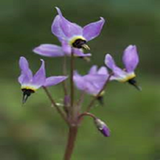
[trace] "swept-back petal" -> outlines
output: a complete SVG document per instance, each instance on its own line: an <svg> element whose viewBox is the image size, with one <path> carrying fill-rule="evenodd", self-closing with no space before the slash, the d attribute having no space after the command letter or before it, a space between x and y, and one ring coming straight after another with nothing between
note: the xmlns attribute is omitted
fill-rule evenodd
<svg viewBox="0 0 160 160"><path fill-rule="evenodd" d="M104 66L102 66L98 71L97 73L99 74L108 76L109 74L107 68Z"/></svg>
<svg viewBox="0 0 160 160"><path fill-rule="evenodd" d="M104 83L108 77L109 76L98 74L86 74L88 75L84 75L83 77L85 81L87 81L99 84L100 83Z"/></svg>
<svg viewBox="0 0 160 160"><path fill-rule="evenodd" d="M57 37L59 37L57 38L61 41L67 39L66 35L64 34L62 28L60 26L61 22L61 18L58 14L53 21L52 25L51 26L51 30L53 34Z"/></svg>
<svg viewBox="0 0 160 160"><path fill-rule="evenodd" d="M79 90L83 90L83 92L86 88L86 84L84 80L83 76L79 75L77 71L75 71L74 74L73 78L74 82L74 83Z"/></svg>
<svg viewBox="0 0 160 160"><path fill-rule="evenodd" d="M64 51L63 53L62 47L56 45L50 44L41 44L41 45L33 49L33 53L34 52L37 54L48 57L60 57L64 56Z"/></svg>
<svg viewBox="0 0 160 160"><path fill-rule="evenodd" d="M59 83L60 83L68 78L67 76L54 76L46 78L45 83L44 82L43 86L48 87L48 86L57 85Z"/></svg>
<svg viewBox="0 0 160 160"><path fill-rule="evenodd" d="M83 38L84 36L87 41L88 41L93 39L99 35L105 22L104 18L101 17L99 21L91 23L85 26L84 25L83 32Z"/></svg>
<svg viewBox="0 0 160 160"><path fill-rule="evenodd" d="M34 76L33 79L32 84L36 86L38 88L42 86L45 82L46 77L45 68L45 64L44 60L41 59L42 63L41 66Z"/></svg>
<svg viewBox="0 0 160 160"><path fill-rule="evenodd" d="M105 58L105 63L107 66L107 67L111 69L114 75L111 77L111 80L117 80L122 81L126 78L127 74L126 72L117 66L116 65L114 60L110 54L107 54Z"/></svg>
<svg viewBox="0 0 160 160"><path fill-rule="evenodd" d="M59 22L60 22L60 28L61 28L63 32L66 37L70 38L76 35L82 35L82 27L81 27L78 25L69 21L64 17L63 16L61 11L57 6L56 8L58 13L61 19Z"/></svg>
<svg viewBox="0 0 160 160"><path fill-rule="evenodd" d="M133 72L134 70L137 66L139 62L139 59L136 46L134 45L129 45L124 51L123 58L123 62L128 73L129 72Z"/></svg>
<svg viewBox="0 0 160 160"><path fill-rule="evenodd" d="M97 67L98 69L97 65L93 65L90 69L88 73L89 74L96 74L97 72Z"/></svg>
<svg viewBox="0 0 160 160"><path fill-rule="evenodd" d="M32 71L30 70L28 62L26 58L24 57L20 57L19 62L19 66L21 70L21 74L18 78L19 83L21 84L25 83L29 83L32 79Z"/></svg>
<svg viewBox="0 0 160 160"><path fill-rule="evenodd" d="M110 54L106 54L105 58L105 62L106 66L112 70L113 70L113 69L116 65L114 60Z"/></svg>

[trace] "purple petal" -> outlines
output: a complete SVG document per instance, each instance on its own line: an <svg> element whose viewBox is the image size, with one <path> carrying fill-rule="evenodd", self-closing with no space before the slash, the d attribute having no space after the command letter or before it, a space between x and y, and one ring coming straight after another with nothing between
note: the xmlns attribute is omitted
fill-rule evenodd
<svg viewBox="0 0 160 160"><path fill-rule="evenodd" d="M81 49L73 48L72 48L75 56L82 57L88 57L92 55L89 53L85 53L85 55Z"/></svg>
<svg viewBox="0 0 160 160"><path fill-rule="evenodd" d="M109 76L107 75L109 75L108 71L106 67L102 66L98 71L97 73L100 74Z"/></svg>
<svg viewBox="0 0 160 160"><path fill-rule="evenodd" d="M88 73L89 74L96 74L97 72L97 67L98 69L97 65L95 65L91 67Z"/></svg>
<svg viewBox="0 0 160 160"><path fill-rule="evenodd" d="M83 31L83 35L87 41L91 40L98 36L100 33L105 22L104 18L101 17L99 21L91 23L85 26L84 25Z"/></svg>
<svg viewBox="0 0 160 160"><path fill-rule="evenodd" d="M72 48L71 47L68 43L69 42L63 41L62 42L62 48L66 55L71 55Z"/></svg>
<svg viewBox="0 0 160 160"><path fill-rule="evenodd" d="M110 135L110 131L108 127L106 126L104 126L103 129L100 130L100 131L105 137L109 137Z"/></svg>
<svg viewBox="0 0 160 160"><path fill-rule="evenodd" d="M60 41L68 39L67 38L66 36L63 32L63 31L60 26L61 20L61 18L58 14L53 21L51 28L52 33L57 37L58 37Z"/></svg>
<svg viewBox="0 0 160 160"><path fill-rule="evenodd" d="M63 32L66 37L70 38L77 35L82 35L82 27L81 27L78 25L69 21L64 17L63 16L61 11L57 6L56 8L58 13L61 18L62 19L58 22L60 22L60 26Z"/></svg>
<svg viewBox="0 0 160 160"><path fill-rule="evenodd" d="M40 68L36 73L33 78L32 84L36 86L37 88L41 87L44 83L46 78L45 71L45 65L44 60L41 59L42 63Z"/></svg>
<svg viewBox="0 0 160 160"><path fill-rule="evenodd" d="M85 90L86 86L85 87L85 82L83 78L83 76L79 75L78 72L75 71L74 74L73 79L75 84L77 88L81 90Z"/></svg>
<svg viewBox="0 0 160 160"><path fill-rule="evenodd" d="M29 66L28 62L25 57L20 57L19 64L19 66L21 70L21 74L18 79L18 80L20 84L29 83L32 79L32 72L29 68Z"/></svg>
<svg viewBox="0 0 160 160"><path fill-rule="evenodd" d="M34 48L33 52L35 52L37 54L48 57L60 57L64 56L64 51L63 53L62 47L56 45L48 44L43 44L39 46L35 48Z"/></svg>
<svg viewBox="0 0 160 160"><path fill-rule="evenodd" d="M90 75L92 74L88 75L90 74L83 76L85 82L86 88L86 92L90 94L94 95L98 94L100 90L101 90L105 83L107 78L107 76L96 74L94 74Z"/></svg>
<svg viewBox="0 0 160 160"><path fill-rule="evenodd" d="M125 78L127 73L123 70L117 66L116 65L111 55L109 54L107 54L105 58L105 63L107 66L107 67L111 69L114 74L115 75L111 77L111 80L117 79L121 79Z"/></svg>
<svg viewBox="0 0 160 160"><path fill-rule="evenodd" d="M114 60L110 54L106 54L105 58L105 62L106 66L112 70L113 70L113 69L116 65Z"/></svg>
<svg viewBox="0 0 160 160"><path fill-rule="evenodd" d="M48 86L57 85L57 84L62 82L63 81L67 79L67 76L54 76L46 78L45 83L44 82L43 86L48 87Z"/></svg>
<svg viewBox="0 0 160 160"><path fill-rule="evenodd" d="M88 75L84 75L83 77L85 81L87 81L99 84L102 83L104 84L108 76L99 74L86 74Z"/></svg>
<svg viewBox="0 0 160 160"><path fill-rule="evenodd" d="M134 45L130 45L124 50L123 61L123 62L128 73L129 72L133 72L137 66L139 62L139 59L136 46Z"/></svg>

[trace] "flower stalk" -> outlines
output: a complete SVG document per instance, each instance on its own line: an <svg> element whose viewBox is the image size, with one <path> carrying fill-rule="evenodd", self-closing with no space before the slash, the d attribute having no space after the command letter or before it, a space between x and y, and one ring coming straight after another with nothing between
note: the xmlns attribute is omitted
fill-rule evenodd
<svg viewBox="0 0 160 160"><path fill-rule="evenodd" d="M75 144L76 139L78 130L78 126L70 126L69 129L68 135L68 139L65 152L64 159L65 160L70 160L72 155Z"/></svg>

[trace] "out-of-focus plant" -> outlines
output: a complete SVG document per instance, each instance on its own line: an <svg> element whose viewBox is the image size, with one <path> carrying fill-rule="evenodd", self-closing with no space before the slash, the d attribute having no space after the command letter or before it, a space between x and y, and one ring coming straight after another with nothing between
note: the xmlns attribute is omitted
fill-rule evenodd
<svg viewBox="0 0 160 160"><path fill-rule="evenodd" d="M120 82L127 82L133 85L138 89L142 89L137 85L135 78L136 76L134 71L138 64L139 60L137 52L137 49L135 45L130 45L125 49L123 57L124 69L119 68L115 63L111 55L107 54L105 58L105 62L106 66L103 66L98 69L97 65L92 66L87 74L82 76L78 72L75 68L75 58L80 57L85 60L88 60L91 55L90 53L84 53L84 50L88 50L90 49L87 42L97 37L100 33L102 29L105 22L104 18L101 17L99 21L91 23L83 27L69 21L63 16L59 8L57 8L58 15L54 19L51 28L52 33L57 37L61 44L61 46L50 44L42 44L34 49L33 51L38 54L42 56L53 57L64 57L63 66L63 76L53 76L46 78L45 69L45 63L42 59L42 64L40 68L34 76L33 75L31 70L30 70L28 62L25 57L20 57L19 64L21 71L21 73L18 79L23 93L23 98L22 102L25 103L30 95L34 93L38 88L42 87L52 104L66 123L69 129L68 136L68 140L64 156L64 160L70 160L72 155L77 134L79 127L83 120L84 116L90 116L93 120L96 127L105 137L110 137L110 131L107 125L100 119L90 112L90 111L94 105L96 100L99 100L103 104L103 98L107 84L112 80L116 80ZM57 104L52 96L52 94L48 91L47 87L60 83L63 82L64 102L61 107ZM89 94L93 97L89 104L86 106L85 111L82 111L82 107L84 100L84 95ZM75 99L75 91L74 84L81 92L79 99ZM70 61L70 73L71 74L67 75L67 69L66 57L69 57ZM68 88L67 82L67 78L69 79L70 85ZM107 70L107 66L111 70L109 71Z"/></svg>

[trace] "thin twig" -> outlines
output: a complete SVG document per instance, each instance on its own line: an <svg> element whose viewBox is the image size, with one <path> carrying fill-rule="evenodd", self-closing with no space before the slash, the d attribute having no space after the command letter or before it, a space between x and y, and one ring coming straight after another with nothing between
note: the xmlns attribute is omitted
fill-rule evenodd
<svg viewBox="0 0 160 160"><path fill-rule="evenodd" d="M113 74L112 72L108 77L105 83L102 88L99 92L91 101L88 106L86 110L86 112L89 112L92 107L94 103L101 94L105 89L106 88L108 83L110 79Z"/></svg>
<svg viewBox="0 0 160 160"><path fill-rule="evenodd" d="M46 87L43 87L44 90L46 94L50 100L52 104L56 109L61 116L66 122L69 126L70 124L68 120L65 115L57 105L51 95Z"/></svg>

